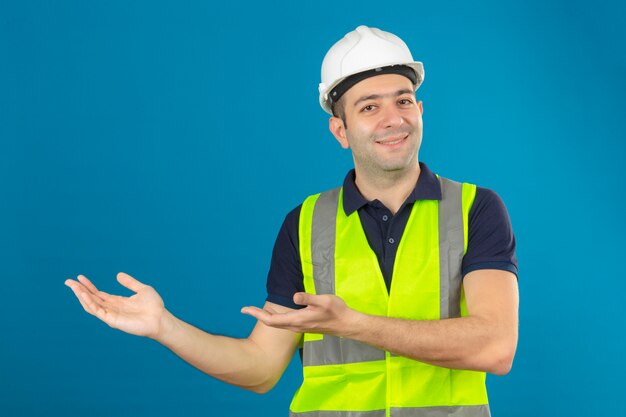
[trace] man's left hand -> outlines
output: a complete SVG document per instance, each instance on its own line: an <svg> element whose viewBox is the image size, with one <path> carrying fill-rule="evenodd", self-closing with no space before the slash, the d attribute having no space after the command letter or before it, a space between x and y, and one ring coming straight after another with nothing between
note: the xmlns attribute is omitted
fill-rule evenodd
<svg viewBox="0 0 626 417"><path fill-rule="evenodd" d="M359 314L354 310L350 309L340 297L333 295L315 295L302 292L294 294L294 302L299 305L307 305L305 308L284 313L280 313L268 308L262 309L255 307L243 307L241 312L254 317L268 326L289 330L301 333L320 333L338 336L345 336L349 334L353 321L357 319Z"/></svg>

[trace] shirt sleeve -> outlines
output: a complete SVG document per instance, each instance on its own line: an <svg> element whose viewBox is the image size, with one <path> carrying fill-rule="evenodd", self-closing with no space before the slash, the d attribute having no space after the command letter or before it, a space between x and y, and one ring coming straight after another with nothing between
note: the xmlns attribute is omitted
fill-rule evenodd
<svg viewBox="0 0 626 417"><path fill-rule="evenodd" d="M518 264L515 252L516 242L507 210L501 198L493 190L477 187L476 195L469 214L468 239L468 248L462 262L462 276L472 271L482 269L496 269L509 271L518 276Z"/></svg>
<svg viewBox="0 0 626 417"><path fill-rule="evenodd" d="M290 308L299 309L306 306L297 305L293 301L293 295L297 292L303 292L304 288L303 277L299 252L299 239L298 234L301 205L300 205L287 214L276 239L272 255L267 281L267 301Z"/></svg>

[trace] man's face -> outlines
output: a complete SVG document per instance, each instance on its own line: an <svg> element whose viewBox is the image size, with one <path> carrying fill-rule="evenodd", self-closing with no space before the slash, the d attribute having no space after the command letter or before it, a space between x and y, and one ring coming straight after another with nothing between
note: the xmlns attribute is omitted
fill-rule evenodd
<svg viewBox="0 0 626 417"><path fill-rule="evenodd" d="M418 165L418 152L422 137L422 103L416 100L411 81L402 75L386 74L368 78L356 84L347 91L342 98L344 103L345 123L336 117L331 118L330 129L344 148L351 148L357 172L366 170L372 175L384 175L384 172L407 170Z"/></svg>

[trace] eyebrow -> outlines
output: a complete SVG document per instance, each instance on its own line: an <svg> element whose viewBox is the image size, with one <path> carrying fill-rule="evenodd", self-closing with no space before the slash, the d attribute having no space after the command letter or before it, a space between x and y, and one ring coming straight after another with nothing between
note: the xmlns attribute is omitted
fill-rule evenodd
<svg viewBox="0 0 626 417"><path fill-rule="evenodd" d="M366 96L361 97L355 102L353 106L355 107L361 102L372 99L378 99L388 97L395 97L400 96L404 94L412 93L414 92L410 89L403 89L399 90L394 93L384 94L385 95L374 94Z"/></svg>

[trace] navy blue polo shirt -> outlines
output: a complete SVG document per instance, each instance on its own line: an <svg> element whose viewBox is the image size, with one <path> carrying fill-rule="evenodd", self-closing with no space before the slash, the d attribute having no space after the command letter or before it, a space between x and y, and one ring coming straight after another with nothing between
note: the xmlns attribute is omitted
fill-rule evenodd
<svg viewBox="0 0 626 417"><path fill-rule="evenodd" d="M351 170L345 177L343 185L343 205L346 216L357 211L370 246L377 256L388 290L391 285L393 267L397 251L414 202L418 200L442 200L442 194L439 181L424 163L420 163L421 172L415 187L395 215L378 200L368 201L362 196L355 183L355 171ZM462 276L477 269L496 269L509 271L517 275L517 259L515 253L515 239L508 214L502 200L493 190L477 187L475 198L469 213L468 238L468 248L462 262ZM299 252L299 219L301 204L286 216L276 240L267 281L268 301L291 308L303 308L293 302L293 294L304 291L303 277Z"/></svg>

